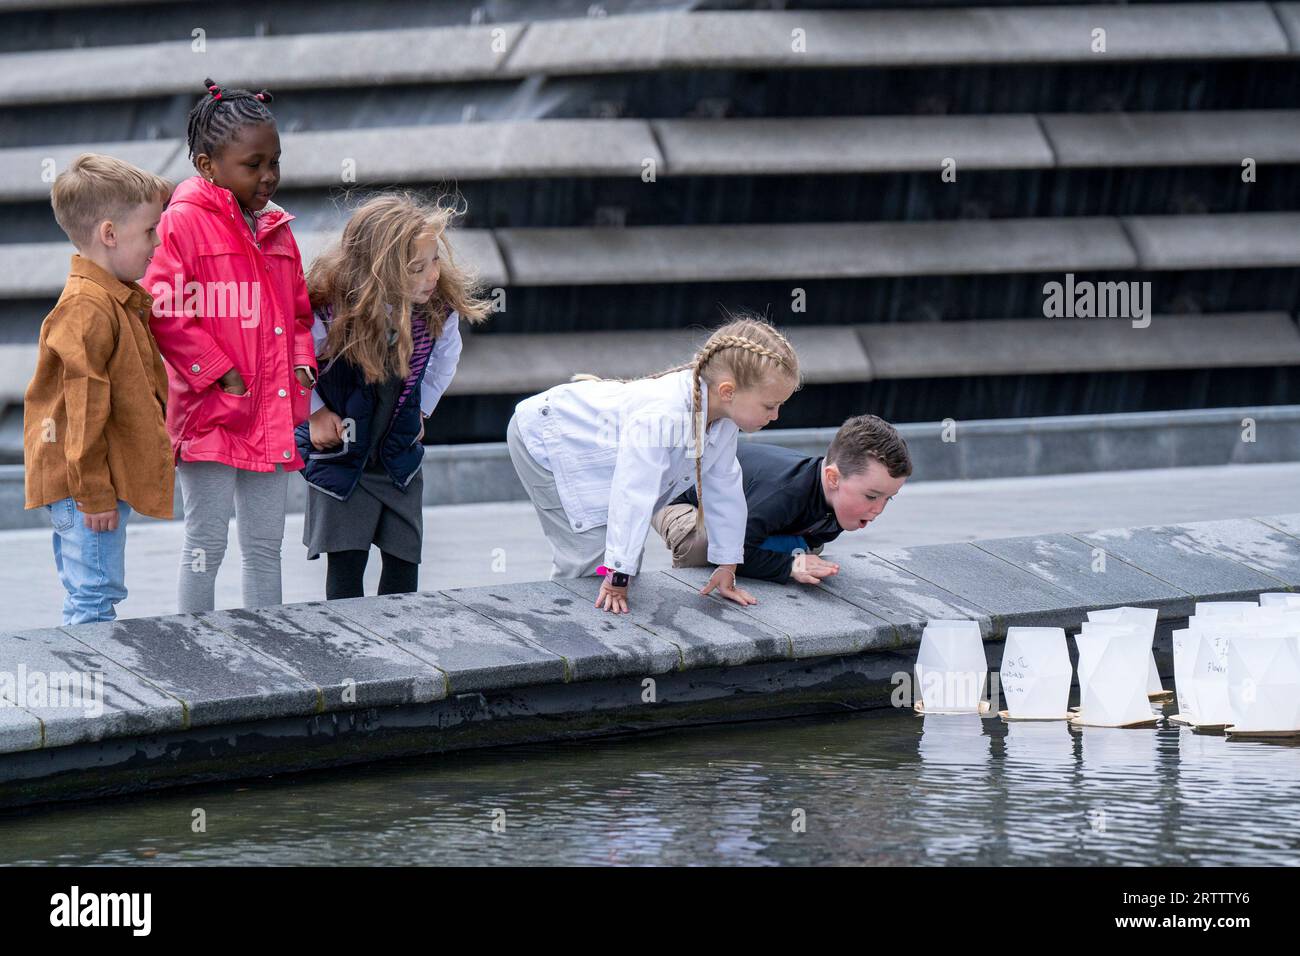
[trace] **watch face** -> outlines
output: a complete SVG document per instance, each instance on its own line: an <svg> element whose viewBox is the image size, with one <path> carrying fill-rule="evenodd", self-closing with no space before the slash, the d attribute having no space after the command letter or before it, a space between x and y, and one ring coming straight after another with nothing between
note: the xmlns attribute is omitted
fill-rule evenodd
<svg viewBox="0 0 1300 956"><path fill-rule="evenodd" d="M611 576L611 583L616 587L626 587L629 582L629 577L626 573L616 572Z"/></svg>

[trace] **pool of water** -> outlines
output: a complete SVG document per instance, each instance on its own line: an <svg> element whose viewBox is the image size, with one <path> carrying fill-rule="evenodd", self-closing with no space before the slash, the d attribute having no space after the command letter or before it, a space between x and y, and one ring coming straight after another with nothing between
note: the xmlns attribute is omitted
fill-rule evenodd
<svg viewBox="0 0 1300 956"><path fill-rule="evenodd" d="M836 717L698 728L652 735L426 757L0 815L0 863L5 864L874 864L1300 864L1300 746L1197 735L1184 728L1072 730L1062 723L1006 723L974 716L918 716L892 711ZM202 809L207 832L193 832L194 811Z"/></svg>

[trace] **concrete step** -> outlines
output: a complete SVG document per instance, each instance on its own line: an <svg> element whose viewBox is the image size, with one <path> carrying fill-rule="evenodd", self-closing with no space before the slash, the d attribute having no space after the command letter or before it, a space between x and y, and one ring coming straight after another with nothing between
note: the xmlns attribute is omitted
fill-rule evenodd
<svg viewBox="0 0 1300 956"><path fill-rule="evenodd" d="M1239 167L1244 158L1251 157L1258 163L1300 163L1300 110L1243 110L1231 111L1064 114L1044 114L1040 118L1059 168L1153 166L1183 166L1221 164Z"/></svg>
<svg viewBox="0 0 1300 956"><path fill-rule="evenodd" d="M856 223L756 224L713 226L653 226L617 229L583 228L496 229L495 233L515 284L537 286L596 284L848 278L852 277L1119 269L1135 269L1138 261L1117 219L1105 217L1067 219L1031 219Z"/></svg>
<svg viewBox="0 0 1300 956"><path fill-rule="evenodd" d="M1121 6L1010 7L924 10L675 12L490 25L209 40L203 53L193 50L190 41L0 55L0 105L91 101L104 95L101 77L112 76L114 96L136 98L195 91L207 75L233 86L264 86L276 90L520 78L524 76L699 69L782 69L982 64L1079 63L1292 56L1296 50L1268 3L1179 3ZM1092 37L1094 28L1107 30L1106 53L1092 51ZM1295 13L1286 9L1284 22L1295 22Z"/></svg>
<svg viewBox="0 0 1300 956"><path fill-rule="evenodd" d="M876 379L1165 370L1300 365L1300 331L1291 316L1283 312L1198 315L1154 315L1148 328L1137 328L1123 318L1068 318L919 323L878 323L856 327Z"/></svg>
<svg viewBox="0 0 1300 956"><path fill-rule="evenodd" d="M704 175L869 173L932 170L938 175L944 158L955 157L959 169L1002 169L1047 168L1053 165L1052 153L1033 115L1013 116L942 116L653 120L652 125L665 154L664 172L668 175Z"/></svg>
<svg viewBox="0 0 1300 956"><path fill-rule="evenodd" d="M308 88L342 88L391 84L460 82L501 77L501 61L527 25L518 24L368 31L245 38L217 38L207 41L204 51L195 50L189 41L17 53L0 55L0 106L94 101L104 95L102 77L113 76L112 96L127 99L202 92L204 77L212 76L228 87L280 90Z"/></svg>
<svg viewBox="0 0 1300 956"><path fill-rule="evenodd" d="M1300 214L1285 212L1205 215L1125 217L1123 221L1131 237L1143 268L1153 270L1209 268L1256 268L1291 267L1300 264Z"/></svg>
<svg viewBox="0 0 1300 956"><path fill-rule="evenodd" d="M480 273L488 285L548 286L721 281L827 279L893 276L1149 270L1295 267L1300 264L1300 213L1278 212L1194 216L1090 217L904 222L460 230L460 256ZM0 299L33 298L56 295L64 284L70 243L13 243L0 245ZM308 232L297 237L308 264L333 234Z"/></svg>
<svg viewBox="0 0 1300 956"><path fill-rule="evenodd" d="M468 335L460 366L448 394L513 394L535 392L568 381L575 372L587 372L610 378L632 378L678 365L701 345L706 335L697 330L613 331L571 334ZM869 380L873 377L870 363L854 328L843 326L792 327L785 330L798 353L805 384L819 384Z"/></svg>
<svg viewBox="0 0 1300 956"><path fill-rule="evenodd" d="M786 330L797 350L805 385L903 378L1060 373L1300 365L1300 331L1287 312L1200 315L1155 315L1147 328L1138 329L1123 318L983 320L960 322L863 324L855 327L833 326L792 327ZM450 394L512 394L538 391L566 381L576 372L589 372L610 378L633 377L676 365L699 345L700 333L676 329L669 332L609 332L570 334L469 335Z"/></svg>
<svg viewBox="0 0 1300 956"><path fill-rule="evenodd" d="M0 149L0 203L47 201L56 175L69 166L78 155L87 152L101 153L113 156L151 172L162 173L183 150L183 141L176 139L42 146Z"/></svg>
<svg viewBox="0 0 1300 956"><path fill-rule="evenodd" d="M1156 315L1148 328L1136 329L1124 318L1032 319L794 327L786 330L799 355L804 384L812 385L908 378L1288 366L1300 365L1300 330L1286 312L1199 315ZM458 373L448 389L447 395L530 394L569 381L573 373L586 372L609 378L630 378L677 365L701 344L702 334L691 330L572 333L466 335ZM33 344L0 345L0 406L20 403L35 368L37 346Z"/></svg>
<svg viewBox="0 0 1300 956"><path fill-rule="evenodd" d="M297 189L353 185L555 177L639 177L650 161L657 176L859 174L941 170L944 159L956 159L958 170L1239 164L1245 156L1262 163L1300 163L1300 110L1022 115L653 120L554 120L474 123L290 133L282 135L284 182ZM0 202L39 201L48 196L52 175L85 151L111 154L177 181L194 173L181 139L0 149Z"/></svg>
<svg viewBox="0 0 1300 956"><path fill-rule="evenodd" d="M1275 268L1300 266L1300 212L1124 217L1089 217L901 222L460 230L458 255L478 271L488 285L547 286L766 280L801 280L900 276L1135 270ZM70 243L12 243L0 245L0 299L33 298L57 295L65 282ZM297 237L306 263L310 261L334 234L307 232Z"/></svg>
<svg viewBox="0 0 1300 956"><path fill-rule="evenodd" d="M0 244L0 298L28 298L57 296L65 283L69 259L75 250L69 242ZM457 258L478 271L484 282L491 286L503 285L506 280L506 270L494 239L488 230L463 229L458 231L455 239ZM339 238L337 233L304 232L295 234L305 263L309 264L330 242Z"/></svg>
<svg viewBox="0 0 1300 956"><path fill-rule="evenodd" d="M853 11L715 12L612 17L587 21L581 29L566 21L535 23L522 37L507 62L511 71L538 73L719 68L774 69L1070 62L1282 56L1293 50L1267 3L1163 3L1135 6L1079 6ZM1107 52L1092 52L1092 30L1106 29ZM803 31L805 50L795 49L795 31Z"/></svg>

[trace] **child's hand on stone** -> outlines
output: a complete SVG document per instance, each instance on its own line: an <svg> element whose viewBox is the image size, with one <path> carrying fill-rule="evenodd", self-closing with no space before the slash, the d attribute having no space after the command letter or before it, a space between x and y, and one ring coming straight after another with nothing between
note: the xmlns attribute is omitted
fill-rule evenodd
<svg viewBox="0 0 1300 956"><path fill-rule="evenodd" d="M699 592L704 596L716 589L720 595L742 605L756 605L758 600L744 590L736 587L736 565L723 565L716 568L705 587Z"/></svg>
<svg viewBox="0 0 1300 956"><path fill-rule="evenodd" d="M628 613L628 586L616 587L610 582L610 577L606 576L602 581L595 604L597 608L615 613Z"/></svg>
<svg viewBox="0 0 1300 956"><path fill-rule="evenodd" d="M312 414L309 419L310 440L313 447L320 450L341 444L345 439L343 419L327 407L322 407Z"/></svg>
<svg viewBox="0 0 1300 956"><path fill-rule="evenodd" d="M793 563L791 574L791 579L804 584L818 584L824 578L837 574L839 569L837 564L823 559L817 555L809 553L803 553L796 556Z"/></svg>

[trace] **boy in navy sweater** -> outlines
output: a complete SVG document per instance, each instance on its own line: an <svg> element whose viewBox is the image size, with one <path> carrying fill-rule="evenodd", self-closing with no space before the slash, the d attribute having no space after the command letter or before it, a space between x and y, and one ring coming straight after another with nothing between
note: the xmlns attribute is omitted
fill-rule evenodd
<svg viewBox="0 0 1300 956"><path fill-rule="evenodd" d="M874 415L862 415L847 420L835 435L825 457L810 457L783 447L755 442L740 442L738 450L748 511L744 563L737 567L738 575L784 583L792 580L811 585L838 572L838 565L819 557L822 546L846 530L859 530L877 517L913 470L905 442L891 425ZM655 514L652 522L673 554L673 567L706 566L707 540L704 528L696 528L696 494L692 489Z"/></svg>

